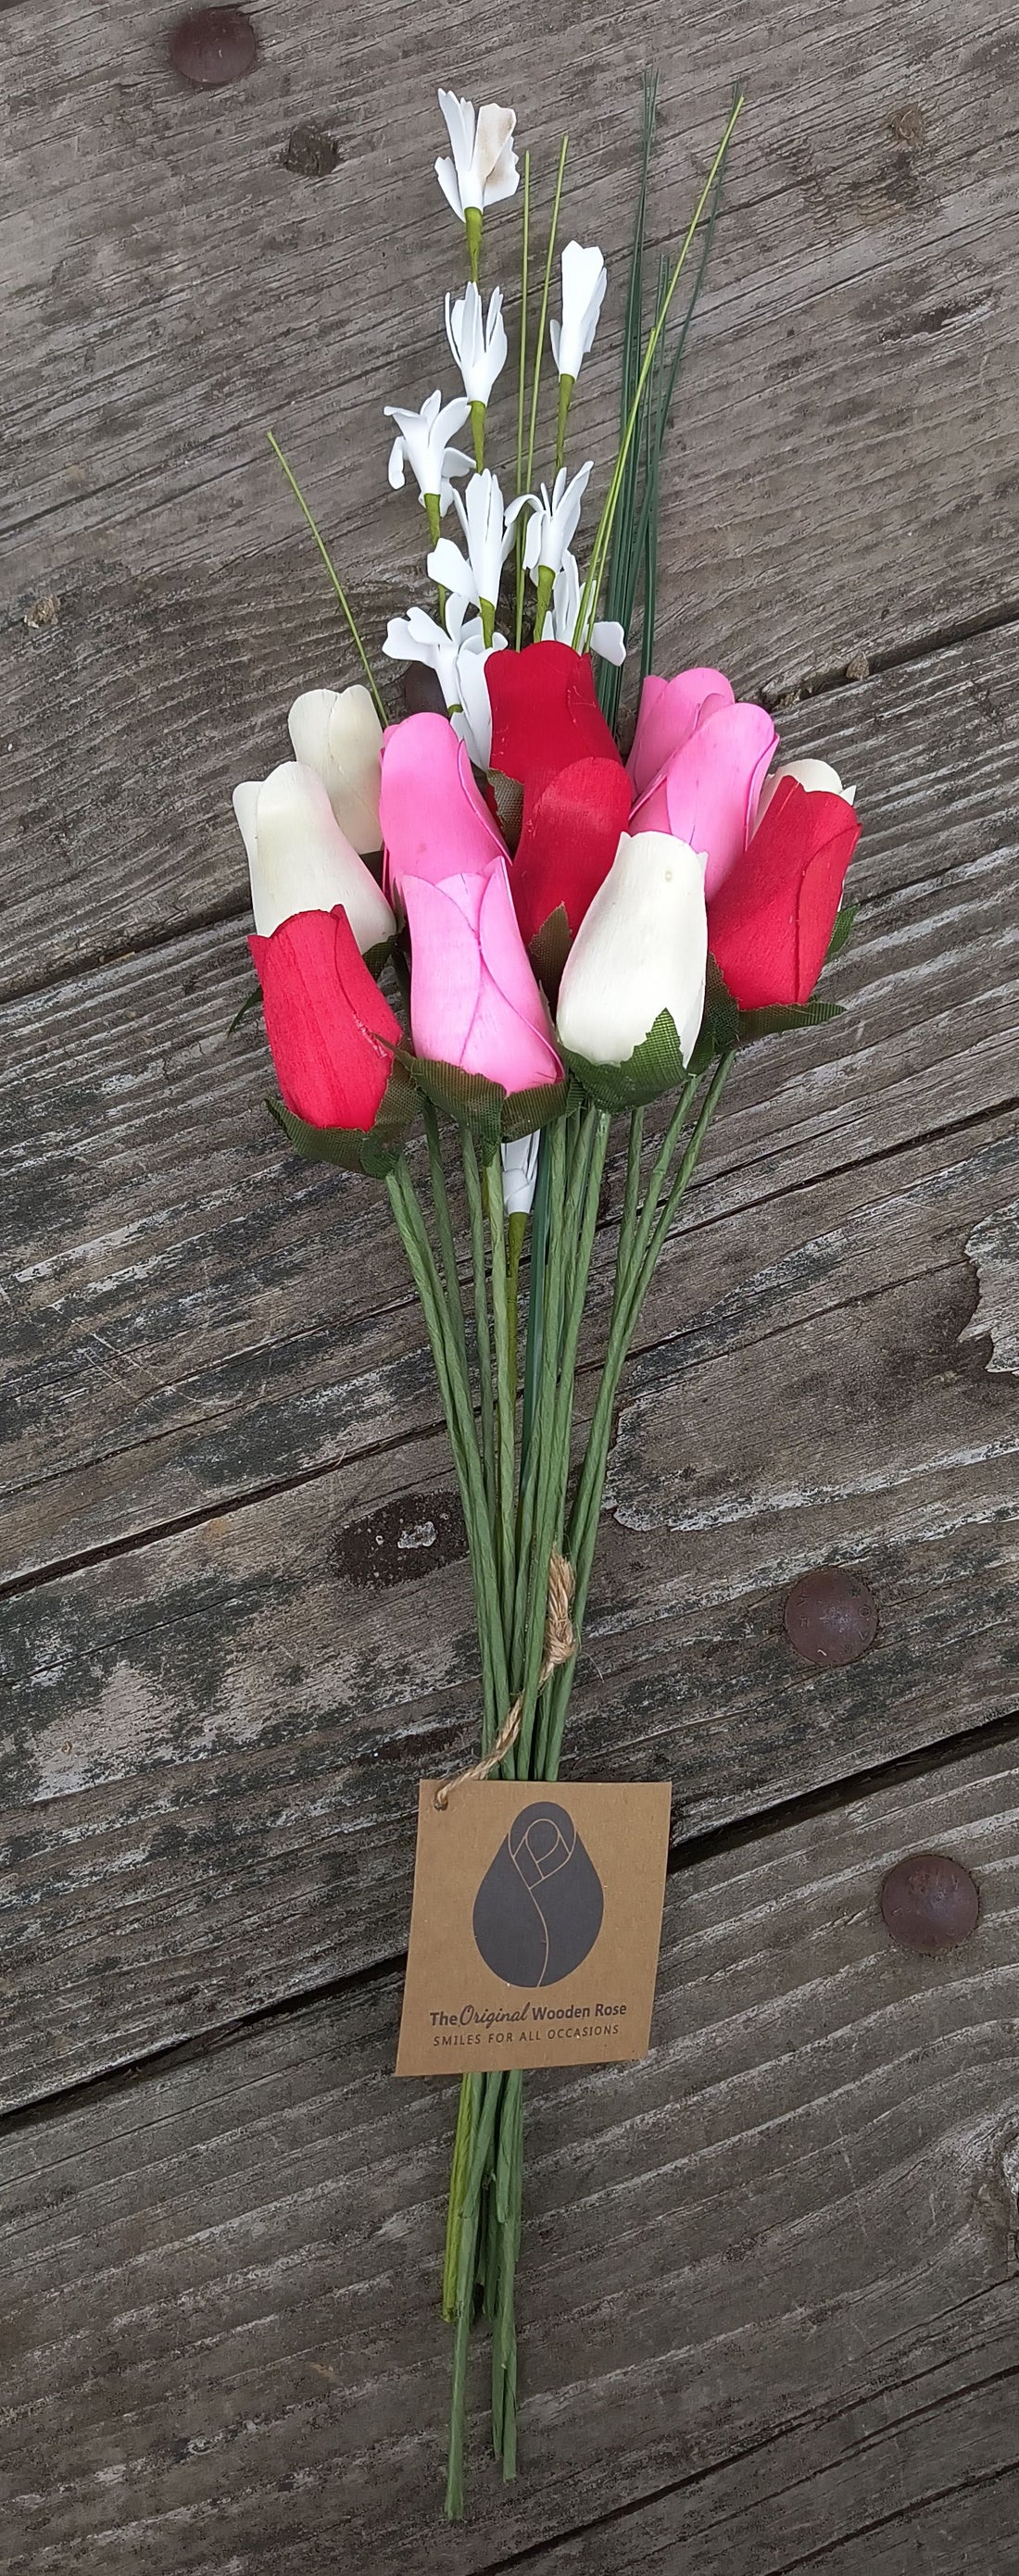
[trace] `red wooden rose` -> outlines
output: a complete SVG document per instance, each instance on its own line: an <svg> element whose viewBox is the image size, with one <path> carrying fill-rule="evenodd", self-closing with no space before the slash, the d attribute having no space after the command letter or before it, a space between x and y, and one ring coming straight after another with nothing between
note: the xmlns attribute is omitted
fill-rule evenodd
<svg viewBox="0 0 1019 2576"><path fill-rule="evenodd" d="M269 938L253 935L248 942L262 990L266 1031L285 1106L308 1123L321 1128L369 1129L373 1125L393 1068L393 1051L402 1038L402 1028L364 963L342 907L329 912L311 911L290 915Z"/></svg>
<svg viewBox="0 0 1019 2576"><path fill-rule="evenodd" d="M755 831L708 904L708 944L730 992L743 1009L809 1000L823 967L847 869L861 831L856 813L845 797L824 791L808 792L790 777L781 778Z"/></svg>

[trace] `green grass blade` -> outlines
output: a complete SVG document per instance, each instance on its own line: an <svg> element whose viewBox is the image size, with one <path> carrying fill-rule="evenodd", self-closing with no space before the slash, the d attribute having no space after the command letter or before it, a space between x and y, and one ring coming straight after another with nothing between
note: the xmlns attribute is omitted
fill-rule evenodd
<svg viewBox="0 0 1019 2576"><path fill-rule="evenodd" d="M530 232L530 151L526 149L523 158L520 334L518 382L516 465L516 492L521 492L523 484L527 360ZM524 601L523 547L524 543L523 513L517 520L515 539L515 644L518 651L521 645Z"/></svg>
<svg viewBox="0 0 1019 2576"><path fill-rule="evenodd" d="M620 437L622 441L637 384L643 335L644 271L647 202L657 111L657 74L648 67L644 71L640 171L624 320L620 406ZM613 542L607 585L606 615L622 618L622 601L632 603L630 575L630 542L637 495L638 454L635 447L631 452ZM609 724L616 725L622 681L621 667L604 663L598 674L598 697Z"/></svg>
<svg viewBox="0 0 1019 2576"><path fill-rule="evenodd" d="M704 241L693 286L666 371L654 370L658 381L653 429L651 433L651 462L645 483L635 534L634 556L636 565L643 564L644 592L640 681L648 675L653 664L655 635L660 475L661 460L679 373L693 317L706 274L724 185L727 154L720 165L704 231ZM627 614L632 618L634 602L630 601Z"/></svg>
<svg viewBox="0 0 1019 2576"><path fill-rule="evenodd" d="M363 642L348 600L320 531L288 461L272 432L267 431L267 439L303 514L324 563L363 668L381 723L389 724L389 717L373 674Z"/></svg>
<svg viewBox="0 0 1019 2576"><path fill-rule="evenodd" d="M529 426L525 489L532 489L538 406L552 273L569 138L565 133L562 138L546 259L534 362L534 371Z"/></svg>
<svg viewBox="0 0 1019 2576"><path fill-rule="evenodd" d="M725 157L743 102L741 94L736 100L670 276L664 303L649 335L628 420L596 536L575 629L574 642L579 649L587 649L604 578L629 452L638 430L643 397L683 269Z"/></svg>

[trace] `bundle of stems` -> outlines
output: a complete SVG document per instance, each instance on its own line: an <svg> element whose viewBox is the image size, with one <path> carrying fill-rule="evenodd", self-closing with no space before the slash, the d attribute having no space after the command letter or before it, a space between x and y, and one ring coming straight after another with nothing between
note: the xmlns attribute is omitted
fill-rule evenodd
<svg viewBox="0 0 1019 2576"><path fill-rule="evenodd" d="M501 1151L485 1152L469 1122L442 1123L428 1096L423 1107L427 1185L420 1188L404 1150L387 1173L388 1192L427 1324L464 1509L480 1646L483 1754L504 1777L552 1782L557 1775L593 1563L619 1381L659 1255L689 1183L733 1058L730 1050L707 1055L700 1046L658 1138L645 1141L643 1108L630 1112L618 1236L607 1333L585 1438L574 1437L574 1397L586 1296L613 1114L584 1089L540 1135L532 1217L506 1213ZM743 101L738 93L678 253L659 260L653 290L646 270L646 205L656 114L656 76L646 74L639 185L626 308L618 449L584 581L572 644L588 651L600 609L640 640L639 677L650 671L654 645L660 466L670 409L717 219L726 160ZM515 2474L517 2361L515 2291L523 2192L523 2081L518 2069L463 2078L454 2143L442 2291L443 2312L455 2331L446 2510L452 2520L462 2513L468 2355L472 2325L482 2315L491 2326L493 2444L507 2478ZM562 138L533 341L531 331L531 156L524 156L516 463L518 493L533 485L544 347L568 149ZM275 440L270 441L318 545L382 720L386 712L344 589L296 479ZM571 1576L574 1650L554 1660L545 1650L551 1568L561 1559ZM444 1137L458 1137L468 1241L462 1266L445 1162ZM518 648L526 638L523 519L519 519L508 579L515 589L512 625ZM597 685L603 711L615 730L620 710L620 669L604 662ZM560 381L555 466L563 466L571 379ZM679 284L696 242L700 249L686 310L679 319ZM534 631L539 634L549 595L539 590ZM529 1261L520 1265L529 1226Z"/></svg>
<svg viewBox="0 0 1019 2576"><path fill-rule="evenodd" d="M557 1777L577 1655L545 1675L544 1647L550 1564L558 1551L573 1573L573 1635L578 1645L589 1591L619 1381L660 1253L690 1181L733 1059L726 1052L702 1075L688 1076L658 1138L645 1143L643 1109L630 1113L610 1312L592 1408L583 1438L574 1438L574 1399L584 1311L612 1122L610 1114L589 1100L542 1132L527 1269L519 1262L526 1219L506 1216L500 1154L482 1162L469 1127L459 1129L468 1242L464 1289L440 1126L433 1111L426 1118L428 1190L418 1189L405 1155L387 1179L392 1206L425 1316L451 1441L466 1525L480 1648L484 1753L496 1746L510 1710L518 1721L514 1741L499 1766L503 1777L551 1781ZM492 2436L506 2478L515 2474L517 2369L515 2278L521 2238L524 2115L522 2074L516 2070L463 2077L452 2159L442 2298L454 2341L446 2510L452 2520L462 2514L468 2361L472 2325L482 2316L491 2327Z"/></svg>

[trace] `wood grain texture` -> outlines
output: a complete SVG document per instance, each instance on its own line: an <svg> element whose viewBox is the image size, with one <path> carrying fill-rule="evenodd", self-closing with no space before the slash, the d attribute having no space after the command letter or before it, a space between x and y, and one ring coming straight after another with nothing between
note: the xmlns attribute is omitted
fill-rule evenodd
<svg viewBox="0 0 1019 2576"><path fill-rule="evenodd" d="M259 0L260 66L233 90L197 95L168 66L163 0L47 0L10 14L1 255L12 292L5 362L6 612L0 642L7 805L30 917L3 961L8 988L236 903L239 855L227 809L233 779L268 762L294 689L344 672L345 648L318 565L264 439L267 420L279 431L338 550L374 646L422 573L417 514L385 492L385 401L423 395L442 371L441 292L459 279L459 244L432 177L431 91L443 73L497 95L507 69L548 203L561 115L575 137L565 220L600 240L613 268L611 300L575 400L575 446L604 470L613 430L642 59L659 57L662 142L651 230L662 243L681 236L723 120L737 64L749 97L666 474L662 527L662 660L721 660L746 689L783 685L1014 611L1016 448L1010 359L1017 328L1011 90L1019 33L1014 7L988 22L983 0L907 0L893 13L865 0L836 16L822 0L763 22L750 8L688 10L674 29L653 0L630 6L622 68L617 11L515 1L486 27L463 0L432 7L382 0L369 21ZM289 128L313 112L336 132L341 154L330 178L310 183L283 163ZM493 230L491 257L511 275L519 239L512 209Z"/></svg>
<svg viewBox="0 0 1019 2576"><path fill-rule="evenodd" d="M1016 1851L1016 850L1015 5L806 0L796 13L509 5L487 22L461 0L381 0L371 17L251 0L261 57L248 81L203 97L171 73L164 0L2 0L5 318L0 1169L0 1803L0 2182L6 2219L1 2566L70 2576L317 2576L320 2571L700 2576L1014 2575L1019 2549L1015 2326L1019 1896ZM644 2066L532 2086L522 2352L525 2478L503 2494L484 2456L484 2372L473 2382L476 2517L454 2538L438 2521L447 2364L435 2300L451 2092L391 2083L416 1776L471 1744L478 1691L461 1525L420 1326L377 1194L296 1164L267 1132L259 1029L225 1030L246 985L244 889L229 788L281 757L294 690L352 674L328 593L263 437L272 421L334 540L372 647L421 578L416 512L385 495L383 401L424 395L441 367L440 300L460 257L431 176L435 80L515 98L544 186L569 121L568 227L600 240L614 273L602 331L574 403L576 446L603 476L611 437L641 60L662 71L654 241L682 231L739 68L750 96L663 484L660 662L717 659L780 710L786 752L825 751L860 789L860 925L833 978L843 1020L745 1059L654 1289L620 1411L569 1757L587 1775L674 1777L674 1852L655 2050ZM893 1951L876 1908L884 1868L919 1842L956 1851L980 1882L979 1932L953 1959ZM857 1568L878 1596L879 1637L860 1666L817 1673L794 1658L780 1624L787 1583L825 1558ZM288 133L309 115L336 137L336 168L314 181L287 162ZM597 1359L619 1189L615 1163L594 1270L588 1364ZM492 234L492 274L515 261L514 213ZM64 2087L145 2060L78 2097ZM827 1811L779 1815L814 1790Z"/></svg>
<svg viewBox="0 0 1019 2576"><path fill-rule="evenodd" d="M916 1780L698 1862L671 1877L652 2055L639 2067L551 2077L529 2086L527 2228L521 2299L522 2478L503 2491L485 2454L483 2367L472 2377L473 2512L453 2536L438 2516L448 2354L434 2308L451 2087L391 2082L399 1986L387 1978L6 2131L0 2141L6 2224L5 2565L11 2571L146 2567L155 2576L308 2576L341 2560L359 2576L500 2569L524 2551L551 2576L692 2564L702 2576L776 2576L819 2563L850 2576L975 2567L1008 2576L1019 2531L1015 2314L1017 2134L1013 2062L1019 2003L1019 1877L1014 1747L955 1763L922 1783L924 1836L969 1866L980 1885L981 1921L971 1943L934 1961L891 1946L876 1905L883 1872L917 1841Z"/></svg>
<svg viewBox="0 0 1019 2576"><path fill-rule="evenodd" d="M4 2084L12 2102L393 1953L408 1903L415 1774L456 1761L474 1734L477 1684L468 1587L444 1436L420 1436L11 1596L3 1608L2 1669L13 1721L5 1756L8 1876ZM738 1290L725 1276L727 1236L718 1228L714 1304L668 1320L669 1270L655 1340L630 1373L569 1741L569 1759L586 1776L673 1776L680 1837L1008 1713L1017 1705L1015 1389L957 1346L974 1287L960 1250L976 1210L1015 1184L1017 1147L1011 1118L966 1136L948 1168L941 1139L880 1195L872 1165L787 1198L755 1219L754 1259ZM883 1627L861 1666L815 1674L791 1655L780 1630L784 1588L825 1557L857 1565L877 1592ZM689 1301L698 1233L677 1245Z"/></svg>

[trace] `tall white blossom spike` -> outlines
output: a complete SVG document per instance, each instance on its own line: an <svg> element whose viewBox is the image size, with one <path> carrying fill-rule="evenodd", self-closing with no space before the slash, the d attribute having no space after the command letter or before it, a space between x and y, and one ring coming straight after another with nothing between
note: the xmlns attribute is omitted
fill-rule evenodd
<svg viewBox="0 0 1019 2576"><path fill-rule="evenodd" d="M479 620L465 637L458 661L459 708L451 711L451 721L465 743L472 761L480 769L487 770L491 764L493 720L487 680L487 665L493 653L507 648L508 638L497 632L493 634L491 645L486 646L482 627Z"/></svg>
<svg viewBox="0 0 1019 2576"><path fill-rule="evenodd" d="M494 385L506 362L508 343L502 315L503 298L501 289L495 288L491 294L486 318L478 286L471 281L462 297L454 301L447 293L445 304L446 331L452 353L460 370L467 399L471 405L489 403Z"/></svg>
<svg viewBox="0 0 1019 2576"><path fill-rule="evenodd" d="M562 319L550 321L550 338L554 363L560 375L574 381L592 345L607 285L607 269L600 249L572 241L563 248L561 261Z"/></svg>
<svg viewBox="0 0 1019 2576"><path fill-rule="evenodd" d="M469 210L481 215L486 207L507 199L515 193L520 176L512 139L516 123L515 111L489 103L476 112L472 103L440 88L437 96L450 142L451 156L440 156L435 165L439 183L456 217L465 222Z"/></svg>
<svg viewBox="0 0 1019 2576"><path fill-rule="evenodd" d="M455 491L452 500L466 540L466 556L451 538L440 538L427 560L428 575L440 588L473 602L480 609L487 642L491 644L503 565L512 543L512 513L508 522L499 481L489 470L472 475L462 495Z"/></svg>
<svg viewBox="0 0 1019 2576"><path fill-rule="evenodd" d="M545 630L556 641L572 646L580 610L582 590L580 572L575 558L568 550L553 585L551 604ZM627 657L623 626L615 620L596 620L591 630L589 649L601 658L621 666Z"/></svg>
<svg viewBox="0 0 1019 2576"><path fill-rule="evenodd" d="M418 663L436 673L447 709L459 703L457 679L457 662L470 603L463 599L451 598L446 602L446 624L441 624L418 605L412 605L404 617L394 617L389 620L382 650L392 660Z"/></svg>
<svg viewBox="0 0 1019 2576"><path fill-rule="evenodd" d="M430 500L442 512L451 497L453 476L471 472L471 457L449 444L470 417L470 403L466 396L456 396L443 406L440 390L434 391L418 411L393 405L385 406L385 416L395 422L397 433L389 456L388 477L392 489L403 489L407 464L411 468L426 506Z"/></svg>

